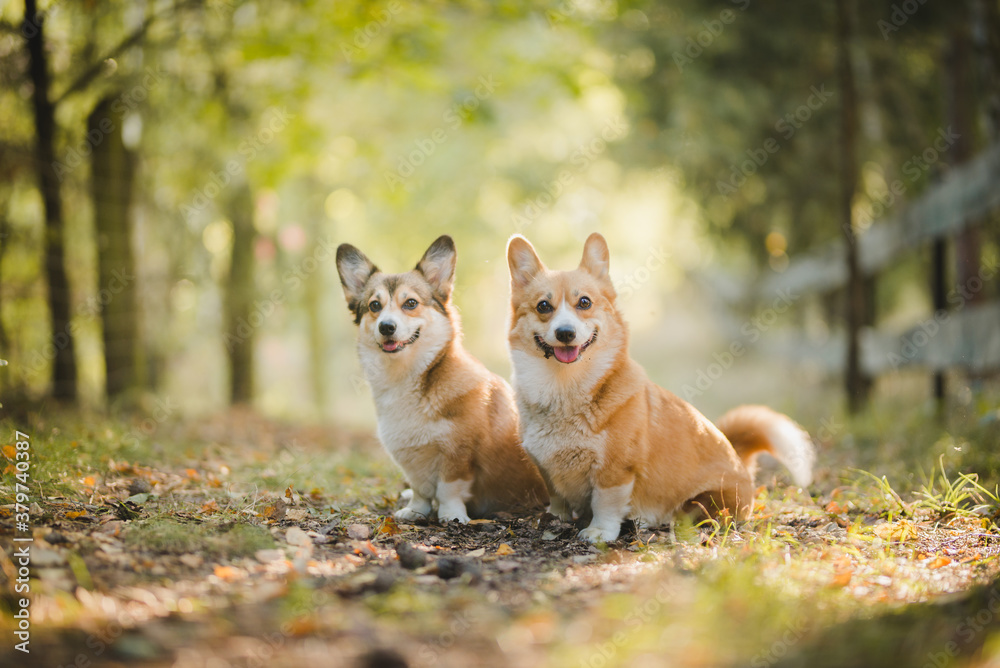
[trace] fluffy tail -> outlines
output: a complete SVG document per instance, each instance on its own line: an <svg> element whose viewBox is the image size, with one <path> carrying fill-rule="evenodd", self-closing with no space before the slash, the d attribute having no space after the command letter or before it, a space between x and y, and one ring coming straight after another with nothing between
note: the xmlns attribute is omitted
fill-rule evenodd
<svg viewBox="0 0 1000 668"><path fill-rule="evenodd" d="M756 405L744 405L731 410L719 419L716 424L733 446L752 476L755 472L757 455L761 452L767 452L780 461L789 471L796 484L803 487L809 485L812 479L812 471L816 456L810 436L790 418L767 407Z"/></svg>

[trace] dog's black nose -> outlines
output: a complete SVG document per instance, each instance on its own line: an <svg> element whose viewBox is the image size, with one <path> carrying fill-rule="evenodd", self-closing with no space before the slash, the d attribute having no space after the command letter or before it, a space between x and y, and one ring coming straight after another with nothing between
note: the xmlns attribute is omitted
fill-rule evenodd
<svg viewBox="0 0 1000 668"><path fill-rule="evenodd" d="M575 329L568 327L560 327L556 329L555 334L557 340L563 343L568 343L576 337Z"/></svg>
<svg viewBox="0 0 1000 668"><path fill-rule="evenodd" d="M378 328L380 333L384 336L390 336L394 333L396 329L396 325L391 322L381 322Z"/></svg>

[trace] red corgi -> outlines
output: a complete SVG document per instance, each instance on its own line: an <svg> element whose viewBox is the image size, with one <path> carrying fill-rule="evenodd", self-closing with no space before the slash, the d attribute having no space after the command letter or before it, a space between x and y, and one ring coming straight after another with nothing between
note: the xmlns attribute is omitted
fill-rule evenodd
<svg viewBox="0 0 1000 668"><path fill-rule="evenodd" d="M359 249L344 243L337 250L337 266L347 303L359 328L357 345L361 364L375 401L380 441L404 473L413 491L406 507L394 513L398 519L409 521L427 517L436 506L439 520L467 523L470 518L499 511L541 508L548 501L543 480L521 446L512 391L504 380L492 373L462 347L459 317L451 301L457 252L450 236L438 237L412 271L393 275L381 272Z"/></svg>
<svg viewBox="0 0 1000 668"><path fill-rule="evenodd" d="M786 465L798 485L808 486L815 457L810 437L789 418L763 406L742 406L729 412L715 425L687 402L651 382L640 365L628 356L628 328L616 306L616 294L609 276L609 250L603 237L596 233L587 238L580 267L571 271L549 271L526 239L516 234L508 243L507 254L511 278L511 313L509 342L523 445L540 470L549 490L551 512L565 518L592 516L580 537L591 542L616 540L622 520L629 517L654 525L666 522L678 511L720 513L725 509L738 520L750 517L756 454L767 451Z"/></svg>

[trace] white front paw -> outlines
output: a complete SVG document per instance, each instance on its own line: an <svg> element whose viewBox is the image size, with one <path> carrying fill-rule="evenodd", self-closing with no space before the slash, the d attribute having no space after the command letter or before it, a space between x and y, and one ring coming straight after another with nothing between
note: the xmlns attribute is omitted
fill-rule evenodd
<svg viewBox="0 0 1000 668"><path fill-rule="evenodd" d="M453 505L445 504L440 506L438 512L438 517L440 522L457 521L462 524L468 524L470 519L463 504L458 503Z"/></svg>
<svg viewBox="0 0 1000 668"><path fill-rule="evenodd" d="M594 544L611 542L617 539L619 531L617 527L613 530L607 528L603 528L592 525L578 533L580 539Z"/></svg>
<svg viewBox="0 0 1000 668"><path fill-rule="evenodd" d="M395 512L394 515L395 519L405 521L414 521L426 519L426 514L420 512L408 506Z"/></svg>

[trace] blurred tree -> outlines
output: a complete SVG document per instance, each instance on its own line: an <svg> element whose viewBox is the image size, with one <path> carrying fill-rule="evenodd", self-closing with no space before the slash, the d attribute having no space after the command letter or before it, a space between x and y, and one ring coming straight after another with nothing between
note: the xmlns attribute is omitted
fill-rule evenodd
<svg viewBox="0 0 1000 668"><path fill-rule="evenodd" d="M50 98L50 79L45 38L45 18L38 10L36 0L25 0L23 30L30 59L29 73L32 86L33 113L35 129L35 168L44 208L45 230L45 272L47 280L51 338L50 342L55 351L52 369L52 396L61 401L76 401L77 374L73 335L70 319L70 291L65 269L63 240L64 230L62 200L59 190L59 180L56 173L55 140L56 127L55 108Z"/></svg>
<svg viewBox="0 0 1000 668"><path fill-rule="evenodd" d="M232 224L233 229L230 264L225 296L226 329L232 336L226 337L230 369L230 402L234 404L247 404L252 402L254 394L254 343L256 339L256 330L254 314L254 302L256 294L254 275L254 247L255 231L253 223L253 200L251 191L246 182L242 180L233 187L226 206L226 212Z"/></svg>
<svg viewBox="0 0 1000 668"><path fill-rule="evenodd" d="M113 400L141 386L139 376L142 366L139 356L141 349L139 334L131 210L135 156L125 147L121 130L124 112L119 104L119 94L106 97L99 102L88 119L88 136L98 138L92 152L91 186L98 255L100 291L98 295L103 333L105 372L105 391L108 399Z"/></svg>

